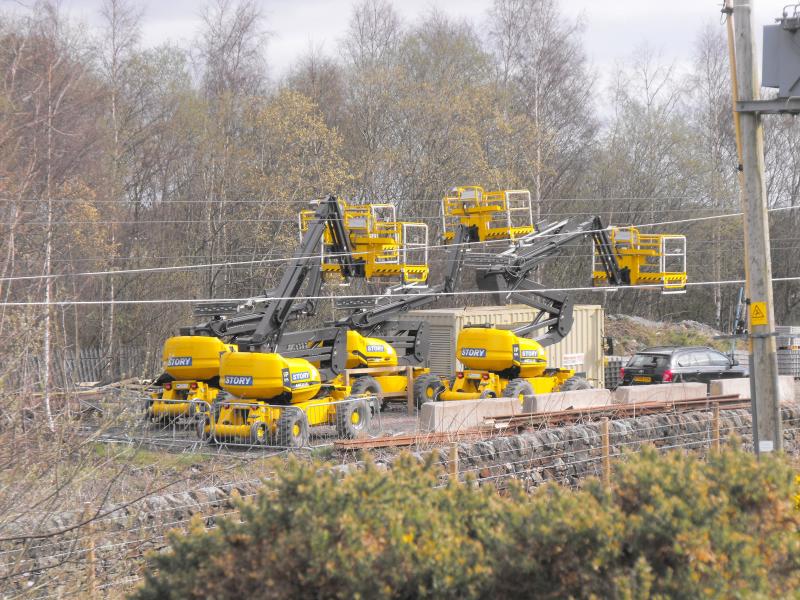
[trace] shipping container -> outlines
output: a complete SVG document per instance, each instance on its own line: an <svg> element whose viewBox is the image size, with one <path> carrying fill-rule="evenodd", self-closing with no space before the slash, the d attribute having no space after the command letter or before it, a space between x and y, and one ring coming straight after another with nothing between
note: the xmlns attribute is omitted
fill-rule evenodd
<svg viewBox="0 0 800 600"><path fill-rule="evenodd" d="M510 329L529 323L534 319L538 311L524 305L497 306L409 311L408 316L427 321L430 325L431 350L428 365L435 374L448 377L463 367L455 357L457 335L460 329L468 325L492 324L499 328ZM585 372L594 387L601 388L605 385L603 346L604 336L604 311L601 305L575 305L574 310L574 321L572 329L564 340L546 349L549 366L571 368L579 372Z"/></svg>

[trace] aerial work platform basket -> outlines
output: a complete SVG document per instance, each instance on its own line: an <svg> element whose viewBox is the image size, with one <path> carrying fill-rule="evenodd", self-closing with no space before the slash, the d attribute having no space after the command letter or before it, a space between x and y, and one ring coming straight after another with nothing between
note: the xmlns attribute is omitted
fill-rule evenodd
<svg viewBox="0 0 800 600"><path fill-rule="evenodd" d="M686 265L686 236L674 234L643 234L635 226L609 228L609 235L613 252L617 258L620 268L628 273L630 285L661 285L663 293L685 293L687 280ZM601 259L601 252L596 242L593 257L593 286L607 286L607 271L602 268Z"/></svg>
<svg viewBox="0 0 800 600"><path fill-rule="evenodd" d="M503 190L486 192L481 186L461 186L452 189L442 200L441 211L443 232L445 243L452 240L459 225L464 225L473 229L477 233L471 241L512 240L531 234L535 231L530 191L526 190Z"/></svg>
<svg viewBox="0 0 800 600"><path fill-rule="evenodd" d="M341 202L344 225L348 238L347 242L354 261L363 267L363 276L367 279L385 278L398 280L404 284L418 284L426 282L429 274L428 257L428 226L422 223L397 221L395 206L387 203L375 204L351 205ZM334 233L329 223L323 236L320 253L322 272L342 274L342 264L330 249L335 247ZM313 210L305 210L300 213L300 237L306 232L315 214Z"/></svg>

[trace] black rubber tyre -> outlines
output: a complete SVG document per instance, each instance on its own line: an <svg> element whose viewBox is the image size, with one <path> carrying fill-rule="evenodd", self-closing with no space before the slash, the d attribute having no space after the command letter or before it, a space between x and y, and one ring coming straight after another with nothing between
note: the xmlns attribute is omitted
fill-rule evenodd
<svg viewBox="0 0 800 600"><path fill-rule="evenodd" d="M297 448L305 446L308 441L308 426L303 412L298 410L283 410L277 424L276 431L277 445L282 447Z"/></svg>
<svg viewBox="0 0 800 600"><path fill-rule="evenodd" d="M387 407L388 403L383 401L383 391L378 381L374 378L370 376L362 376L355 380L351 387L351 396L359 396L366 395L375 396L377 399L377 405L383 410Z"/></svg>
<svg viewBox="0 0 800 600"><path fill-rule="evenodd" d="M497 396L495 392L491 390L485 390L481 393L480 397L481 399L496 398Z"/></svg>
<svg viewBox="0 0 800 600"><path fill-rule="evenodd" d="M559 389L559 391L571 391L593 389L589 381L582 377L577 376L573 376L564 382Z"/></svg>
<svg viewBox="0 0 800 600"><path fill-rule="evenodd" d="M339 438L353 439L357 437L368 428L371 416L369 408L369 403L365 400L359 399L341 403L336 406L336 430Z"/></svg>
<svg viewBox="0 0 800 600"><path fill-rule="evenodd" d="M192 400L188 400L188 406L186 416L191 419L193 419L201 412L197 403Z"/></svg>
<svg viewBox="0 0 800 600"><path fill-rule="evenodd" d="M438 376L427 373L416 378L413 387L413 396L418 410L424 402L438 401L441 394L446 388Z"/></svg>
<svg viewBox="0 0 800 600"><path fill-rule="evenodd" d="M208 442L211 438L210 425L210 419L209 415L205 414L203 415L199 415L195 422L195 429L198 439L204 442ZM206 431L206 426L210 427L207 433Z"/></svg>
<svg viewBox="0 0 800 600"><path fill-rule="evenodd" d="M534 391L531 383L524 379L518 378L512 380L507 384L502 393L502 398L517 398L521 404L524 400L524 396L534 395Z"/></svg>
<svg viewBox="0 0 800 600"><path fill-rule="evenodd" d="M269 444L269 430L266 423L262 422L256 422L251 425L250 436L250 441L252 445L265 446Z"/></svg>
<svg viewBox="0 0 800 600"><path fill-rule="evenodd" d="M156 401L150 397L146 402L145 411L145 420L152 421L154 420L153 411L153 405Z"/></svg>

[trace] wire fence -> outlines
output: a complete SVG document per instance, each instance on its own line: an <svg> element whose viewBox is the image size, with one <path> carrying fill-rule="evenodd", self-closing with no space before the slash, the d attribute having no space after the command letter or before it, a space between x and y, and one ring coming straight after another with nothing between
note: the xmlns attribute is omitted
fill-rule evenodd
<svg viewBox="0 0 800 600"><path fill-rule="evenodd" d="M122 597L142 580L145 554L160 551L169 545L168 531L186 531L194 522L213 529L220 518L238 518L237 501L251 499L259 493L263 482L274 478L281 465L277 464L260 476L231 481L224 486L213 489L190 487L156 502L149 496L118 510L111 510L77 528L65 527L46 532L46 537L9 536L6 527L0 525L0 586L6 598L83 597ZM748 413L742 410L722 411L710 408L691 412L658 414L619 420L590 421L559 427L543 424L521 435L473 442L454 442L440 452L441 486L472 481L477 485L490 485L502 491L513 479L532 489L546 482L553 482L573 488L580 487L587 477L613 478L613 463L627 459L649 445L655 445L660 452L691 451L702 457L722 445L736 442L752 450L752 440ZM784 418L784 435L792 451L798 450L795 440L800 438L800 410ZM82 514L94 514L94 508ZM344 455L343 462L353 459Z"/></svg>
<svg viewBox="0 0 800 600"><path fill-rule="evenodd" d="M59 349L51 351L50 364L50 389L71 390L80 383L117 381L135 377L145 379L159 372L161 365L160 352L144 347L124 346L114 348L113 353L109 350L96 347L88 347L77 349ZM10 371L5 375L3 384L6 390L27 387L31 389L41 389L43 385L42 377L45 371L45 356L29 354L19 358L16 368Z"/></svg>

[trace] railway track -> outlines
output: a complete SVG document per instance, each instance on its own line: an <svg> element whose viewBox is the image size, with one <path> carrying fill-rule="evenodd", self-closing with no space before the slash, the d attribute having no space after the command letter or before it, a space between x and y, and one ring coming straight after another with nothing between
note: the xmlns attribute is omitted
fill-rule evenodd
<svg viewBox="0 0 800 600"><path fill-rule="evenodd" d="M597 420L603 418L615 419L632 418L639 416L713 409L716 405L721 410L731 410L749 408L750 402L741 400L738 395L727 395L697 398L679 401L638 403L633 405L617 405L569 410L547 413L529 413L495 417L484 420L484 427L456 432L438 432L346 440L339 440L333 443L335 449L343 450L417 446L465 440L484 439L506 435L512 435L520 430L535 427L558 426Z"/></svg>
<svg viewBox="0 0 800 600"><path fill-rule="evenodd" d="M750 407L750 401L742 401L738 395L712 396L678 401L638 403L630 405L614 405L561 411L549 413L526 413L514 415L496 417L486 420L485 424L496 429L521 428L538 425L556 425L567 424L602 418L616 419L631 418L653 414L659 414L711 409L715 406L727 410L738 409Z"/></svg>

